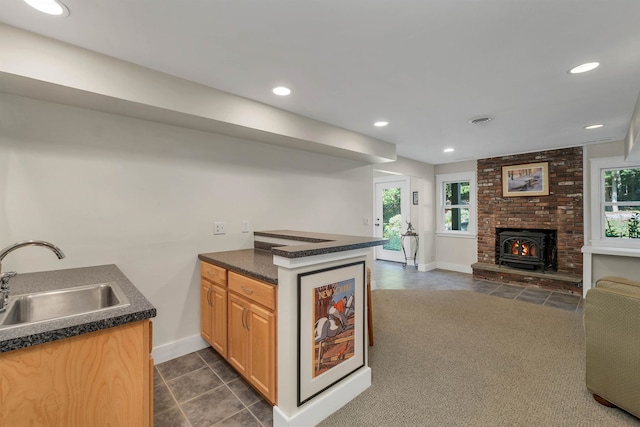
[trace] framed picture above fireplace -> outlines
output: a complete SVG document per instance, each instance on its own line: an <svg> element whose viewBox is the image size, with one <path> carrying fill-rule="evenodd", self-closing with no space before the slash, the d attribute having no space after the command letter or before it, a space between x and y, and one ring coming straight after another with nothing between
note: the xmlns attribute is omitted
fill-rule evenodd
<svg viewBox="0 0 640 427"><path fill-rule="evenodd" d="M504 166L502 168L502 175L503 197L541 196L549 195L549 183L548 162L543 162L539 163L534 163Z"/></svg>

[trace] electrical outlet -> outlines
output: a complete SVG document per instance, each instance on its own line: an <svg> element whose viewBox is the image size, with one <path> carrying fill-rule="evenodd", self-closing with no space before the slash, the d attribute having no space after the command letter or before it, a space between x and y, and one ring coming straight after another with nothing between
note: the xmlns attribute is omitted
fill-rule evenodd
<svg viewBox="0 0 640 427"><path fill-rule="evenodd" d="M225 222L214 222L214 235L222 235L226 233L225 230Z"/></svg>
<svg viewBox="0 0 640 427"><path fill-rule="evenodd" d="M249 221L245 220L243 221L242 222L242 232L244 233L248 233L249 231Z"/></svg>

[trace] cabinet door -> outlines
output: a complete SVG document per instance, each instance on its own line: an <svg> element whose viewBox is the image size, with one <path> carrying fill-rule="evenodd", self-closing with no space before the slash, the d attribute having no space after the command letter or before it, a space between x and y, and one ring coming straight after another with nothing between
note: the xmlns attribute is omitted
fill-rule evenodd
<svg viewBox="0 0 640 427"><path fill-rule="evenodd" d="M213 323L212 312L212 289L213 285L204 280L201 280L200 299L200 305L201 335L209 344L213 344L212 335L213 334L212 327Z"/></svg>
<svg viewBox="0 0 640 427"><path fill-rule="evenodd" d="M248 315L248 319L246 323L248 335L248 353L247 376L249 380L272 404L275 403L275 351L276 345L274 313L266 310L252 303Z"/></svg>
<svg viewBox="0 0 640 427"><path fill-rule="evenodd" d="M211 300L212 312L211 316L212 322L211 331L212 329L212 335L210 343L217 352L225 358L227 357L227 290L224 288L213 284L211 294Z"/></svg>
<svg viewBox="0 0 640 427"><path fill-rule="evenodd" d="M115 426L148 427L154 420L149 418L153 394L147 396L153 376L149 364L149 319L0 354L0 375L2 392L0 396L0 426Z"/></svg>
<svg viewBox="0 0 640 427"><path fill-rule="evenodd" d="M230 364L244 376L247 377L247 343L248 345L246 324L248 315L248 302L243 298L239 297L232 293L228 293L228 338L227 359Z"/></svg>

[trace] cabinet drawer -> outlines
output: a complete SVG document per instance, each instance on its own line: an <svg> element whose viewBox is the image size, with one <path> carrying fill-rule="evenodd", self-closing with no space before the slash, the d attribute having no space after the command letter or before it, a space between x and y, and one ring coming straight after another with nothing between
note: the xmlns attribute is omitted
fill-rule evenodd
<svg viewBox="0 0 640 427"><path fill-rule="evenodd" d="M232 272L229 272L229 290L232 290L248 299L263 305L271 310L275 310L276 304L276 290L275 286Z"/></svg>
<svg viewBox="0 0 640 427"><path fill-rule="evenodd" d="M223 268L205 262L201 262L201 277L206 279L214 283L218 284L222 286L227 286L227 270Z"/></svg>

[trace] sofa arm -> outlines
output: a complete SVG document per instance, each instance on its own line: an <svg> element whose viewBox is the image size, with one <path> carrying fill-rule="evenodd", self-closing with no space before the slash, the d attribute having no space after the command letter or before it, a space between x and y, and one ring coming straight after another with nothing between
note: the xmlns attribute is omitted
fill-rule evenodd
<svg viewBox="0 0 640 427"><path fill-rule="evenodd" d="M607 276L597 280L595 288L596 287L611 289L615 289L627 292L636 292L640 293L640 281L633 280L619 277L611 276Z"/></svg>
<svg viewBox="0 0 640 427"><path fill-rule="evenodd" d="M586 385L588 390L632 414L640 418L640 287L612 281L605 281L602 286L597 286L587 292L584 311L584 320L586 347Z"/></svg>

